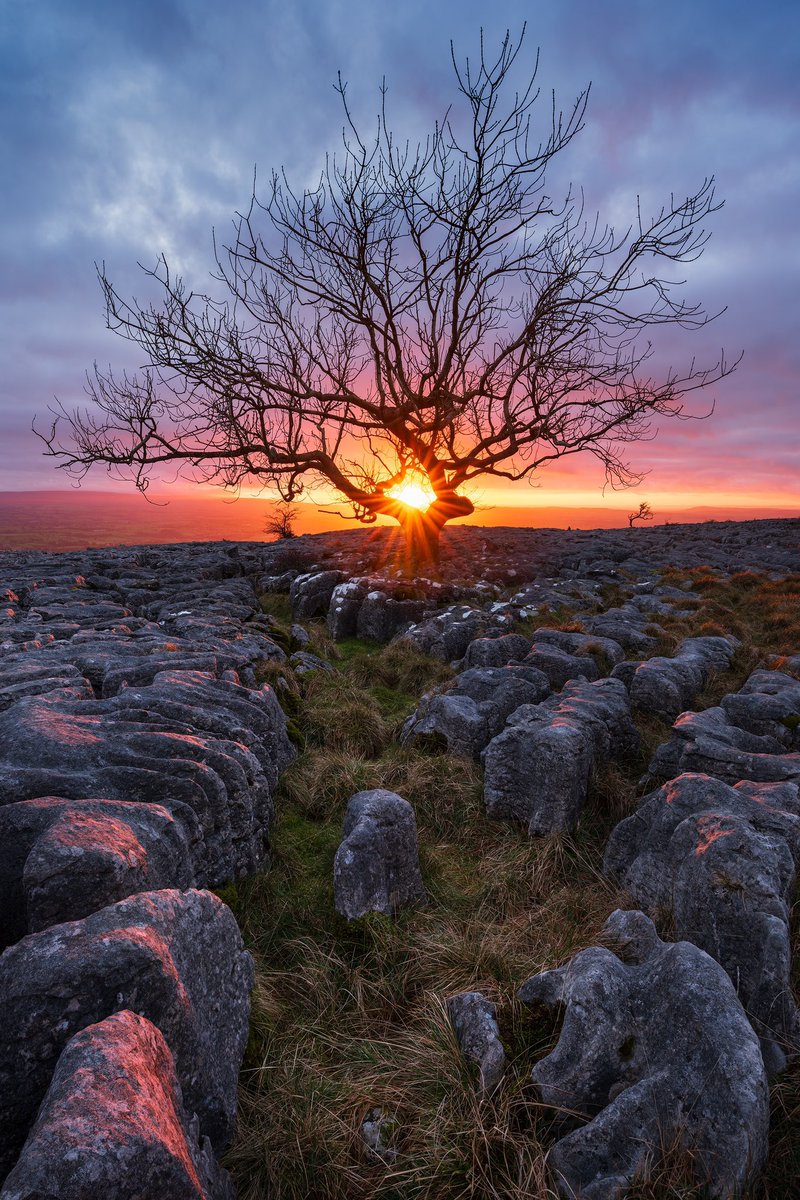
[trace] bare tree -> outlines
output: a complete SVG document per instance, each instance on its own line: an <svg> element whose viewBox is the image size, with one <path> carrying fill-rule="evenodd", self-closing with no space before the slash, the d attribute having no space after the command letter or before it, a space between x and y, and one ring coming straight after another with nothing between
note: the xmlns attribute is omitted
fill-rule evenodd
<svg viewBox="0 0 800 1200"><path fill-rule="evenodd" d="M264 527L264 532L275 535L280 541L296 537L295 523L299 513L298 506L287 502L281 501L267 518Z"/></svg>
<svg viewBox="0 0 800 1200"><path fill-rule="evenodd" d="M161 287L159 306L124 300L100 268L109 328L143 348L149 365L135 377L95 369L88 381L89 410L68 412L59 404L44 442L59 466L80 478L96 462L129 478L144 492L152 470L176 463L192 478L236 488L253 480L275 488L286 502L323 485L347 503L350 517L368 523L385 513L403 526L411 553L434 558L444 523L474 510L461 488L483 475L521 481L554 460L588 450L600 461L613 486L639 481L625 460L625 446L649 436L653 417L687 417L685 397L730 373L724 354L710 367L667 368L657 379L650 372L652 328L665 325L697 330L713 318L700 305L682 299L674 267L697 259L708 238L703 222L718 209L711 178L687 199L674 198L649 217L640 210L625 231L588 218L571 188L557 204L546 191L546 170L583 128L588 88L565 114L548 105L542 139L532 129L538 59L521 89L513 89L525 28L516 43L507 33L496 58L488 57L482 39L478 62L453 63L462 118L450 110L416 149L393 136L387 119L385 86L375 134L364 138L352 118L341 77L338 84L345 120L342 152L329 158L316 188L296 193L282 173L274 173L264 199L254 190L248 210L237 216L230 245L214 247L223 300L190 292L162 258L149 274ZM430 504L405 490L412 479L428 487Z"/></svg>
<svg viewBox="0 0 800 1200"><path fill-rule="evenodd" d="M639 504L639 508L636 512L628 514L629 527L633 528L634 522L639 521L645 522L653 520L653 513L648 502L643 501Z"/></svg>

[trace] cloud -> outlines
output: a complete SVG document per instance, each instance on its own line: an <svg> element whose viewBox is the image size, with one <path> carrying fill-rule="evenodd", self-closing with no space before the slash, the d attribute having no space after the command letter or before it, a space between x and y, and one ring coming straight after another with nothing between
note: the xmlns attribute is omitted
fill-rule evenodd
<svg viewBox="0 0 800 1200"><path fill-rule="evenodd" d="M384 74L394 126L415 141L454 97L449 41L474 57L480 23L486 24L486 47L495 47L507 26L516 32L532 8L522 0L495 0L489 17L481 1L306 0L301 4L233 0L223 7L209 0L73 0L4 5L0 43L0 146L5 178L0 210L0 489L52 479L29 430L31 416L56 394L79 403L84 370L95 359L124 367L138 365L137 350L105 332L93 262L104 259L121 292L141 295L146 288L135 263L151 265L163 250L194 285L208 285L212 226L225 238L234 211L247 203L255 163L262 181L281 163L300 188L315 181L327 151L338 146L343 117L332 85L341 69L355 116L365 129L372 129ZM718 409L710 422L664 427L655 441L636 449L636 461L653 467L652 482L688 476L712 490L747 470L758 485L795 488L790 448L800 440L800 407L797 403L800 241L795 220L800 202L797 82L800 8L791 0L756 6L748 0L675 0L667 7L616 0L543 0L535 9L520 65L523 75L540 43L543 112L552 86L565 106L592 80L586 127L553 175L555 195L572 179L584 186L588 205L624 226L634 214L637 194L650 209L715 173L727 206L712 219L713 236L705 256L687 272L687 293L726 313L694 339L665 330L655 362L713 359L721 345L746 354L738 373L718 387ZM565 480L588 468L564 463Z"/></svg>

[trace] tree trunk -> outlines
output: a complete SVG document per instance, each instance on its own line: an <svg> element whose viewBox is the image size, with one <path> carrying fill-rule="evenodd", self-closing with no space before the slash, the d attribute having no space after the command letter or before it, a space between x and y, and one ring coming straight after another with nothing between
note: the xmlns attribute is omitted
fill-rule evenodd
<svg viewBox="0 0 800 1200"><path fill-rule="evenodd" d="M409 575L438 564L440 551L440 534L446 523L455 517L468 515L475 510L469 499L453 494L440 494L427 510L423 511L406 506L404 512L393 514L399 522L405 536L405 556L404 567Z"/></svg>
<svg viewBox="0 0 800 1200"><path fill-rule="evenodd" d="M445 524L456 517L469 515L475 510L472 501L442 488L436 495L434 502L424 511L407 504L398 499L378 493L366 494L362 493L351 498L369 513L389 516L398 522L404 535L403 569L409 575L436 565L439 560L440 533Z"/></svg>
<svg viewBox="0 0 800 1200"><path fill-rule="evenodd" d="M412 509L399 521L405 537L405 548L404 567L408 574L415 574L417 569L438 564L439 560L441 524L429 517L427 512Z"/></svg>

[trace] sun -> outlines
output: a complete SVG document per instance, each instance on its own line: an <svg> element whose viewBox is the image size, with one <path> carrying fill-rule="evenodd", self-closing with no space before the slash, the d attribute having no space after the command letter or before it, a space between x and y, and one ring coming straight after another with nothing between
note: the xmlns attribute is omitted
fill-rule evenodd
<svg viewBox="0 0 800 1200"><path fill-rule="evenodd" d="M407 477L403 482L397 485L386 493L390 497L400 501L410 507L423 511L427 510L435 499L435 495L430 487L427 480L421 477Z"/></svg>

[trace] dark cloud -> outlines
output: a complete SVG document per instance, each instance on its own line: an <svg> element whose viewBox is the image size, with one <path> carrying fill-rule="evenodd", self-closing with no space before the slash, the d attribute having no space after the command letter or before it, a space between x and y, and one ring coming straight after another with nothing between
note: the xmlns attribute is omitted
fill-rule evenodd
<svg viewBox="0 0 800 1200"><path fill-rule="evenodd" d="M394 126L415 140L454 98L448 40L460 55L474 52L482 22L488 47L530 15L525 68L539 44L544 106L553 87L565 107L590 80L592 91L586 129L553 179L560 188L573 179L584 185L588 205L623 227L635 213L636 197L656 209L672 190L686 194L713 172L727 206L713 219L713 240L688 280L687 292L725 314L691 344L670 334L659 347L659 363L714 356L721 344L746 354L737 374L718 388L718 409L710 422L665 427L636 457L671 481L689 476L713 489L746 467L766 487L779 479L792 487L791 448L800 438L797 266L800 258L796 220L800 197L797 78L800 55L800 8L795 1L674 0L668 5L620 0L495 0L489 22L482 0L403 0L305 0L301 3L194 0L38 0L36 5L10 0L0 9L0 144L4 177L0 213L0 489L60 483L29 433L32 412L44 409L54 393L79 403L85 369L94 360L135 367L136 353L104 331L93 261L104 259L122 291L143 291L135 262L151 264L163 249L194 283L207 281L213 225L224 235L234 210L246 203L256 162L262 179L282 163L299 186L310 183L339 136L342 117L332 85L340 69L356 116L367 128L374 117L381 77L386 76Z"/></svg>

